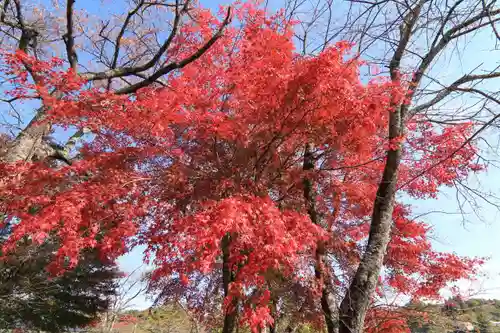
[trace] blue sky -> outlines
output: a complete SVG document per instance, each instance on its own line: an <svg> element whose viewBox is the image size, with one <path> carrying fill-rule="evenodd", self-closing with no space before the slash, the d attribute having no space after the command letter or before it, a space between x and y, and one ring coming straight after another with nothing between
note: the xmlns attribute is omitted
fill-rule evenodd
<svg viewBox="0 0 500 333"><path fill-rule="evenodd" d="M485 266L484 273L487 275L471 286L484 290L483 297L500 298L500 221L497 221L498 213L495 208L482 203L482 220L471 214L467 215L468 222L463 225L461 216L454 214L433 213L422 218L433 226L434 245L436 249L449 252L454 252L460 255L490 257L489 261ZM500 65L498 50L494 53L483 47L490 43L489 36L480 35L472 42L473 55L460 60L453 54L445 55L434 69L434 76L438 75L446 81L446 78L453 79L482 63L484 67L491 68ZM458 208L454 189L446 189L437 200L433 200L413 202L415 206L415 215L433 211L457 212ZM86 0L76 2L77 6L84 6L91 14L104 13L104 9L114 11L122 1L108 0ZM500 193L500 170L493 168L488 171L479 175L476 181L486 190L495 193ZM142 264L142 249L138 248L119 260L120 268L126 272L130 272ZM218 4L227 4L232 1L202 0L203 5L216 8ZM145 308L151 303L143 297L139 297L134 303L135 308ZM496 86L491 86L490 90L500 90L497 81ZM466 289L471 284L463 282L461 286ZM41 3L47 3L51 0L42 0ZM491 134L490 138L494 139L494 134Z"/></svg>

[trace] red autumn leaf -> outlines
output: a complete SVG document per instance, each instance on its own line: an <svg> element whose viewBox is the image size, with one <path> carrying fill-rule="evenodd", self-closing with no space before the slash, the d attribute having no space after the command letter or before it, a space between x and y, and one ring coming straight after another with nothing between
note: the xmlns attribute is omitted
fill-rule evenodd
<svg viewBox="0 0 500 333"><path fill-rule="evenodd" d="M386 150L402 145L404 153L399 180L400 192L421 199L435 198L439 189L484 168L475 162L476 146L463 145L474 124L437 127L416 117L408 126L408 135L389 142L386 138L387 119L395 103L403 103L405 86L380 76L365 84L359 78L360 59L349 58L350 45L344 41L310 58L297 55L292 42L293 26L283 26L283 13L271 17L250 3L243 3L234 10L242 29L232 27L199 59L164 79L167 87L145 87L133 96L118 95L87 85L58 59L39 61L21 52L5 55L6 73L17 75L8 94L17 98L40 97L48 108L46 121L62 127L89 128L95 136L80 149L82 158L69 166L51 167L43 162L0 164L2 208L13 228L3 250L15 251L16 242L27 235L40 242L47 232L55 233L62 244L50 269L57 273L76 265L82 249L97 248L104 259L113 260L138 245L144 245L157 268L153 273L152 287L186 298L190 310L204 318L218 310L236 311L235 301L243 306L241 320L255 330L274 323L271 307L272 283L283 283L283 288L302 302L294 315L315 324L321 320L319 301L323 281L316 278L314 268L317 245L323 243L329 260L320 267L328 272L320 279L330 279L339 291L344 290L359 262L369 230L368 223L381 174ZM481 261L433 251L429 239L430 227L411 218L411 207L399 202L393 214L394 228L384 264L385 274L376 290L381 297L387 290L419 298L435 298L448 283L472 276ZM205 10L196 10L197 24L183 26L168 56L181 59L192 54L213 34L219 20ZM367 331L406 332L405 315L373 309L367 321ZM304 178L314 182L316 208L321 223L313 224L304 195ZM307 144L314 148L315 168L303 170L304 148ZM25 63L43 79L36 85L28 79ZM57 98L48 92L57 89L64 96ZM229 271L230 281L223 285Z"/></svg>

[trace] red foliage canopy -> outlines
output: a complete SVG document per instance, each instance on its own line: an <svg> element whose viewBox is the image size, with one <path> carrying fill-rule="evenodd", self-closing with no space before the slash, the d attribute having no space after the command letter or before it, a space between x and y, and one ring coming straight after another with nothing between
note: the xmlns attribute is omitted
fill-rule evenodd
<svg viewBox="0 0 500 333"><path fill-rule="evenodd" d="M16 241L27 235L41 242L51 232L62 240L54 270L75 266L82 248L99 248L103 256L114 259L138 244L146 244L157 268L153 275L158 286L180 276L183 283L204 286L200 276L221 276L224 250L234 278L225 304L235 297L245 303L244 320L254 328L273 321L269 309L269 273L273 272L307 287L315 298L318 285L312 268L315 248L319 239L325 239L329 258L327 278L341 291L347 286L362 253L369 228L368 221L383 168L385 151L403 143L405 153L400 173L400 192L418 198L435 198L440 186L449 186L482 167L474 163L475 147L471 145L462 146L474 124L439 127L416 117L409 121L407 136L396 142L386 142L387 115L402 102L406 85L380 76L366 83L360 79L361 60L349 56L350 45L341 42L313 57L298 56L291 41L292 26L284 26L281 13L269 18L264 11L245 3L235 11L241 27L233 27L200 59L167 78L168 87L147 87L130 97L87 86L72 73L61 68L61 60L36 62L25 54L6 55L4 71L18 75L9 93L17 97L39 95L43 100L49 120L53 125L91 129L94 137L79 149L81 157L70 166L52 167L43 162L0 165L2 210L15 226L5 250L13 249ZM414 298L435 298L447 283L471 276L480 261L434 251L428 239L429 226L411 219L411 207L403 204L401 196L394 217L393 234L385 261L385 273L379 289L410 295ZM170 57L182 59L210 37L219 20L207 11L197 10L198 25L185 26L176 38ZM307 214L302 182L306 176L313 181L320 224L314 225ZM305 171L303 165L305 144L312 146L315 168ZM25 71L28 62L38 78L38 84L34 85ZM385 318L373 312L367 326L374 327L372 318ZM191 308L199 310L204 306L193 299ZM62 97L49 94L55 89L63 93ZM194 294L203 292L201 287L190 289ZM226 248L222 244L226 236L229 241Z"/></svg>

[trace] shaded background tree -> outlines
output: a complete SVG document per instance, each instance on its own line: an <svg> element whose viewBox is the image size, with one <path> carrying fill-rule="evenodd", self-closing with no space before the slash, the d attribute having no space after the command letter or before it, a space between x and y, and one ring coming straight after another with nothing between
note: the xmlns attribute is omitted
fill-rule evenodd
<svg viewBox="0 0 500 333"><path fill-rule="evenodd" d="M117 280L121 276L116 266L112 263L103 262L96 253L85 252L75 269L64 273L63 275L54 277L46 269L53 259L54 252L57 251L57 242L50 239L39 244L27 238L18 247L16 252L9 255L0 262L0 326L4 328L16 328L54 332L61 332L71 328L83 327L95 321L101 313L108 311L112 298L117 292Z"/></svg>
<svg viewBox="0 0 500 333"><path fill-rule="evenodd" d="M96 320L99 315L109 310L113 297L116 297L119 290L117 281L122 276L114 262L107 261L101 257L94 251L84 251L78 265L74 270L68 271L59 276L55 276L47 270L59 248L56 237L50 237L42 241L26 237L18 243L14 252L4 255L0 261L0 327L7 329L17 328L53 332L60 332L68 329L86 326ZM8 238L12 231L12 223L6 222L2 216L0 231L0 245ZM0 145L0 150L4 149L11 141L11 137L3 136ZM32 208L31 213L36 215L36 209Z"/></svg>

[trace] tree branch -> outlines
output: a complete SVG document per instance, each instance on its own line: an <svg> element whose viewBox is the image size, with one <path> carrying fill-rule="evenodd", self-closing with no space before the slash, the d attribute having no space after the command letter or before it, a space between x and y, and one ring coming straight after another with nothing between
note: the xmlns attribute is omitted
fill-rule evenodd
<svg viewBox="0 0 500 333"><path fill-rule="evenodd" d="M442 22L438 31L431 45L431 49L435 47L437 42L439 41L440 36L442 36L447 23L449 22L453 13L456 9L464 0L457 0L449 10L445 18Z"/></svg>
<svg viewBox="0 0 500 333"><path fill-rule="evenodd" d="M415 107L411 109L410 114L413 115L418 113L429 108L438 103L448 96L451 93L455 91L460 91L459 86L465 83L473 81L478 80L493 78L500 78L500 72L493 72L488 74L466 75L462 76L461 78L457 80L448 87L442 90L433 98L429 101Z"/></svg>
<svg viewBox="0 0 500 333"><path fill-rule="evenodd" d="M439 41L439 42L432 47L430 49L420 64L415 73L411 82L411 86L414 88L407 94L407 98L411 100L411 99L415 93L415 88L419 85L422 78L424 74L437 55L448 45L450 41L457 37L463 35L453 35L456 33L476 23L482 19L489 15L493 15L500 14L500 9L493 11L482 11L473 17L458 24L452 28L447 31ZM475 30L473 29L467 32Z"/></svg>
<svg viewBox="0 0 500 333"><path fill-rule="evenodd" d="M130 86L121 89L115 92L118 94L126 94L135 92L139 89L144 87L154 82L162 76L167 74L172 71L176 69L180 69L201 57L222 35L224 28L230 23L231 19L231 7L228 7L227 14L223 22L216 33L200 48L196 52L190 56L179 62L173 62L166 66L161 68L153 74L146 79Z"/></svg>
<svg viewBox="0 0 500 333"><path fill-rule="evenodd" d="M495 35L498 41L500 41L500 34L496 28L495 23L491 16L492 15L488 15L488 20ZM483 9L486 11L488 6L486 5L485 0L482 0Z"/></svg>
<svg viewBox="0 0 500 333"><path fill-rule="evenodd" d="M78 61L78 59L75 48L75 42L73 34L74 28L73 18L74 6L75 0L67 0L66 15L66 34L62 36L66 47L66 51L69 63L71 68L76 72Z"/></svg>
<svg viewBox="0 0 500 333"><path fill-rule="evenodd" d="M0 22L6 23L5 20L6 15L8 7L9 7L10 1L11 0L5 0L1 10L0 18Z"/></svg>
<svg viewBox="0 0 500 333"><path fill-rule="evenodd" d="M115 42L115 46L114 53L112 58L111 69L116 69L120 51L121 43L121 41L126 30L129 24L131 19L140 9L144 4L144 0L141 0L133 10L129 11L119 32L116 38ZM111 84L111 77L108 81L108 89L110 88Z"/></svg>
<svg viewBox="0 0 500 333"><path fill-rule="evenodd" d="M143 72L153 67L160 59L163 54L167 51L171 44L174 38L178 31L182 15L186 12L190 1L186 1L180 11L178 6L176 6L174 21L172 25L172 29L169 35L166 40L155 55L146 63L142 65L133 67L123 67L109 70L97 73L84 73L81 75L84 79L91 80L98 80L109 79L132 75L138 73ZM176 0L177 5L180 0Z"/></svg>
<svg viewBox="0 0 500 333"><path fill-rule="evenodd" d="M389 67L392 81L393 80L394 82L397 78L400 65L403 56L409 42L414 27L420 14L422 7L427 0L420 0L414 9L410 9L408 14L403 18L403 21L400 26L400 39L397 47L390 62Z"/></svg>
<svg viewBox="0 0 500 333"><path fill-rule="evenodd" d="M417 179L426 174L431 170L440 165L446 161L451 158L473 140L481 133L486 129L492 125L496 120L500 118L500 114L497 114L484 124L470 137L464 141L464 143L454 150L444 158L422 171L398 187L398 190L403 188L407 186ZM500 105L500 100L491 96L487 97ZM482 95L486 94L478 90L472 89L481 94Z"/></svg>

